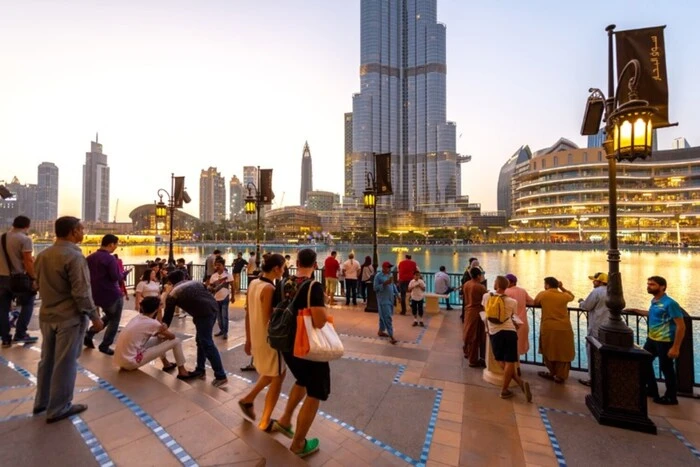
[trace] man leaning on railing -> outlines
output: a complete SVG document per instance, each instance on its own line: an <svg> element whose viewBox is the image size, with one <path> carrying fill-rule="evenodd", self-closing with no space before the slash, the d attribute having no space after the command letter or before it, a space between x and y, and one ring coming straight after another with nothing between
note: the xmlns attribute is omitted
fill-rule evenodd
<svg viewBox="0 0 700 467"><path fill-rule="evenodd" d="M678 303L666 294L667 281L663 277L653 276L647 279L647 292L653 296L649 310L631 309L626 310L648 317L648 337L643 349L651 353L654 358L659 357L659 366L664 376L666 387L666 394L660 398L653 367L653 358L649 363L646 370L647 384L647 395L652 398L655 403L663 405L678 405L677 394L677 382L675 372L674 359L679 357L681 344L685 333L685 325L682 311Z"/></svg>

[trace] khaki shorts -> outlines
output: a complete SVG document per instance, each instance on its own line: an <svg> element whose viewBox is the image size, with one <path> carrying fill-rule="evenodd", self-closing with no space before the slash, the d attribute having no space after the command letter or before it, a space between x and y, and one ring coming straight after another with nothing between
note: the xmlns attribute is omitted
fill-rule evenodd
<svg viewBox="0 0 700 467"><path fill-rule="evenodd" d="M331 297L334 297L337 291L338 282L338 278L326 278L325 281L325 286L326 294Z"/></svg>

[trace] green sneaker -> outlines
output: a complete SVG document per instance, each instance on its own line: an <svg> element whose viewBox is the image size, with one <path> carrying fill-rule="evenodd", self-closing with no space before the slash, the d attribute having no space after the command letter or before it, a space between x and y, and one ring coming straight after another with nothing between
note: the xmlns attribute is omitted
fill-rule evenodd
<svg viewBox="0 0 700 467"><path fill-rule="evenodd" d="M293 431L291 426L289 427L285 427L280 424L277 420L273 420L272 422L271 429L272 431L276 431L291 439L294 437L294 431Z"/></svg>

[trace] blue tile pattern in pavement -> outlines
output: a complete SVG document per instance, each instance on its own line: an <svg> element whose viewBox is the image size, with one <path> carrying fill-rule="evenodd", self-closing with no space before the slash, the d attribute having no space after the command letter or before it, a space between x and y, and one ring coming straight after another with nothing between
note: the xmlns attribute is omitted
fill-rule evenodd
<svg viewBox="0 0 700 467"><path fill-rule="evenodd" d="M543 407L538 407L539 412L544 425L551 444L557 461L558 465L563 467L567 465L562 451L552 427L551 423L547 414L547 408Z"/></svg>
<svg viewBox="0 0 700 467"><path fill-rule="evenodd" d="M98 463L102 467L112 467L115 465L103 447L99 442L86 423L78 416L71 417L71 421L83 439Z"/></svg>

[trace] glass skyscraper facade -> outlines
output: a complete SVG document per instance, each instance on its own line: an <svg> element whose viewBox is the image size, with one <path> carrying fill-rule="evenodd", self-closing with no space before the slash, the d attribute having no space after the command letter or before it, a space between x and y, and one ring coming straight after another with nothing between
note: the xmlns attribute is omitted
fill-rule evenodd
<svg viewBox="0 0 700 467"><path fill-rule="evenodd" d="M82 215L82 220L87 221L94 221L109 222L110 183L110 169L107 162L107 155L103 153L103 145L98 142L98 136L96 136L96 140L91 143L91 151L86 154L86 161L83 167Z"/></svg>
<svg viewBox="0 0 700 467"><path fill-rule="evenodd" d="M59 172L58 168L54 163L48 162L42 162L38 167L37 199L36 214L36 220L53 220L57 218L58 206L58 182Z"/></svg>
<svg viewBox="0 0 700 467"><path fill-rule="evenodd" d="M308 142L305 142L302 155L301 174L300 199L300 206L305 206L308 198L308 193L313 190L312 161Z"/></svg>
<svg viewBox="0 0 700 467"><path fill-rule="evenodd" d="M374 171L373 153L392 153L391 175L394 195L385 200L397 209L416 210L418 206L436 206L454 202L461 192L459 163L466 160L456 153L456 123L446 121L446 27L437 22L437 0L361 0L361 41L360 92L353 96L352 131L352 190L356 196L365 189L367 171Z"/></svg>

